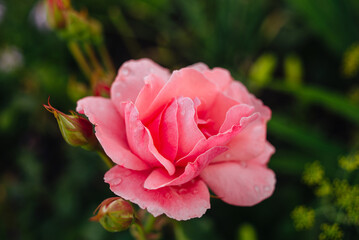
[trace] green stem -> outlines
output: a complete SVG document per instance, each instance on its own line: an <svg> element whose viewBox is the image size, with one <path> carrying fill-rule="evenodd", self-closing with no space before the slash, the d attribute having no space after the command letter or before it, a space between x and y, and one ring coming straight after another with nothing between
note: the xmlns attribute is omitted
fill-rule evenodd
<svg viewBox="0 0 359 240"><path fill-rule="evenodd" d="M98 151L98 153L106 165L109 169L113 167L114 165L114 164L108 156L102 151Z"/></svg>
<svg viewBox="0 0 359 240"><path fill-rule="evenodd" d="M133 224L134 228L135 226L135 231L131 231L131 233L133 236L134 237L138 240L147 240L145 232L143 227L140 221L136 218L135 222Z"/></svg>
<svg viewBox="0 0 359 240"><path fill-rule="evenodd" d="M146 233L150 233L151 232L153 227L156 220L156 219L152 214L148 214L148 216L146 220L145 227L144 225L144 230Z"/></svg>
<svg viewBox="0 0 359 240"><path fill-rule="evenodd" d="M172 221L173 227L175 238L177 240L189 240L180 224L176 221Z"/></svg>
<svg viewBox="0 0 359 240"><path fill-rule="evenodd" d="M99 45L98 46L98 50L106 68L109 73L114 75L115 73L115 68L113 64L109 54L106 48L103 44Z"/></svg>
<svg viewBox="0 0 359 240"><path fill-rule="evenodd" d="M103 72L102 66L101 65L98 60L94 51L90 44L86 43L84 44L84 48L87 54L88 55L92 65L97 71L102 72Z"/></svg>
<svg viewBox="0 0 359 240"><path fill-rule="evenodd" d="M91 69L86 60L78 44L77 43L72 41L73 42L69 42L68 46L70 50L70 51L79 65L81 69L87 78L91 81L91 77L92 73Z"/></svg>

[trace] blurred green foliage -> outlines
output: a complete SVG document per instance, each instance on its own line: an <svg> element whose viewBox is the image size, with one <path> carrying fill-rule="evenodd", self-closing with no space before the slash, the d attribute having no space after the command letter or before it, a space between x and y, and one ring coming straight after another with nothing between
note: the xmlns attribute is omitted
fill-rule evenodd
<svg viewBox="0 0 359 240"><path fill-rule="evenodd" d="M292 210L297 206L304 205L320 207L323 203L317 200L317 196L326 196L333 183L325 178L314 194L301 180L301 175L307 164L316 161L323 167L326 177L333 179L339 174L345 174L340 178L349 181L347 190L357 198L358 175L344 173L338 166L338 158L359 150L358 44L359 40L359 1L355 0L216 0L194 0L190 1L174 0L133 0L129 1L105 0L72 1L76 10L85 10L103 26L93 29L104 32L104 40L116 67L126 60L133 58L148 57L171 69L181 67L201 61L212 67L218 66L230 69L233 76L245 84L272 109L273 116L268 126L268 139L277 149L269 164L277 175L277 185L273 196L256 206L249 208L231 206L212 198L212 208L205 217L178 224L174 234L165 234L164 240L175 236L179 239L312 239L334 239L339 236L344 239L356 239L359 235L358 227L339 226L335 221L316 226L315 230L297 232L291 218ZM96 223L88 221L97 205L105 198L113 196L102 179L106 168L96 154L68 146L62 139L54 120L42 106L51 95L52 104L64 112L75 108L76 100L86 93L86 79L70 53L67 42L49 29L41 0L0 0L0 139L1 143L0 194L0 239L131 239L128 233L108 233ZM353 163L348 159L341 160L340 167L349 168L357 165L353 156ZM326 209L323 214L332 214L332 209ZM74 86L74 81L79 82L79 86ZM76 92L80 85L82 92Z"/></svg>

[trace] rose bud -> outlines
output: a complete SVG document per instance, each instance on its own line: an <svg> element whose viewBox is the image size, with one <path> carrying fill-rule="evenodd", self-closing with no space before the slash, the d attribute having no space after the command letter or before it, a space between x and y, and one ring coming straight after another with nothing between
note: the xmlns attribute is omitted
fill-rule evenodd
<svg viewBox="0 0 359 240"><path fill-rule="evenodd" d="M135 219L134 214L134 210L130 203L121 198L117 197L113 197L105 200L99 205L95 211L98 211L96 215L89 220L93 221L97 221L108 231L113 232L117 232L122 231L127 229L131 226Z"/></svg>
<svg viewBox="0 0 359 240"><path fill-rule="evenodd" d="M51 26L56 29L61 29L65 27L66 25L66 15L64 11L68 10L70 7L70 0L47 0L47 7L48 19L50 26Z"/></svg>
<svg viewBox="0 0 359 240"><path fill-rule="evenodd" d="M80 146L88 150L92 149L96 149L98 146L98 142L94 134L92 125L87 119L72 111L71 110L71 115L67 115L58 110L53 107L49 104L44 106L49 112L53 113L58 123L61 133L63 137L67 143L73 146Z"/></svg>

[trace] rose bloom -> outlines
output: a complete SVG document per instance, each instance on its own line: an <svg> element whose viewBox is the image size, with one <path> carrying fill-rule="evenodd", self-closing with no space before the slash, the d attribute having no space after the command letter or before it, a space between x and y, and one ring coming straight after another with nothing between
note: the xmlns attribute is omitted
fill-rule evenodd
<svg viewBox="0 0 359 240"><path fill-rule="evenodd" d="M106 153L116 165L106 173L104 179L115 194L136 204L156 216L164 213L171 218L183 220L202 216L210 206L210 196L209 189L222 200L227 203L239 206L252 206L267 198L273 193L276 180L273 171L266 166L274 149L266 139L266 124L271 116L271 110L251 94L247 90L240 82L234 81L227 70L220 68L209 69L205 64L199 63L170 73L168 70L147 59L128 61L122 65L111 88L111 99L100 97L87 97L78 101L77 111L86 115L95 127L96 136Z"/></svg>

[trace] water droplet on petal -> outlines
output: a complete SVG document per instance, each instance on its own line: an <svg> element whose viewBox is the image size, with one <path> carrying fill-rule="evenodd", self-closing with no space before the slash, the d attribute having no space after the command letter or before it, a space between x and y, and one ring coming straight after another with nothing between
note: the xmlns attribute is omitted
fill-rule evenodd
<svg viewBox="0 0 359 240"><path fill-rule="evenodd" d="M266 191L266 192L270 191L271 188L268 186L264 186L264 191Z"/></svg>
<svg viewBox="0 0 359 240"><path fill-rule="evenodd" d="M183 194L187 193L187 189L183 188L181 190L180 188L178 192L179 194Z"/></svg>
<svg viewBox="0 0 359 240"><path fill-rule="evenodd" d="M192 192L193 194L197 194L199 191L196 189L192 190Z"/></svg>
<svg viewBox="0 0 359 240"><path fill-rule="evenodd" d="M226 153L228 154L225 154L225 156L227 159L231 158L231 154L230 153Z"/></svg>
<svg viewBox="0 0 359 240"><path fill-rule="evenodd" d="M259 186L255 185L254 188L254 189L258 194L260 190Z"/></svg>
<svg viewBox="0 0 359 240"><path fill-rule="evenodd" d="M121 184L122 180L122 178L117 178L113 180L112 183L113 185L117 185Z"/></svg>
<svg viewBox="0 0 359 240"><path fill-rule="evenodd" d="M243 168L246 168L247 166L247 162L243 161L241 161L240 164Z"/></svg>
<svg viewBox="0 0 359 240"><path fill-rule="evenodd" d="M122 74L126 76L129 75L129 70L126 68L125 68L122 70Z"/></svg>
<svg viewBox="0 0 359 240"><path fill-rule="evenodd" d="M116 93L116 95L115 93L116 97L121 97L121 93Z"/></svg>

